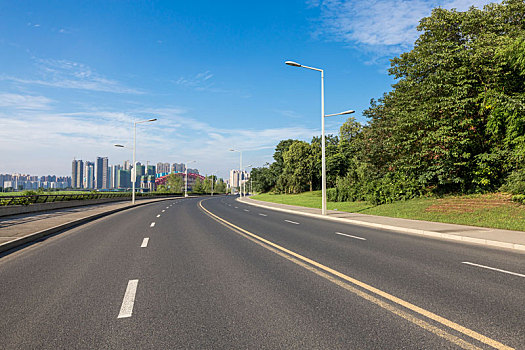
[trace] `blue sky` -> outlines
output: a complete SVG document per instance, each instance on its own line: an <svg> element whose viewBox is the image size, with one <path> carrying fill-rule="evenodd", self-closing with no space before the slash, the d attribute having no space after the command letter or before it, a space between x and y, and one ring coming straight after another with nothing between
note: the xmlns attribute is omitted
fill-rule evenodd
<svg viewBox="0 0 525 350"><path fill-rule="evenodd" d="M70 175L72 158L92 160L99 156L108 156L111 165L131 158L131 149L114 148L115 143L132 146L132 121L157 116L158 122L138 126L137 160L144 163L197 161L194 165L204 174L214 172L226 178L230 169L238 168L239 154L227 151L231 148L243 150L244 165L260 166L271 161L275 145L282 139L295 138L309 141L313 135L320 135L320 77L318 72L286 66L285 59L325 69L326 114L355 108L357 120L367 123L361 113L369 106L370 98L378 98L391 89L392 78L388 76L389 59L411 48L418 34L415 28L422 17L428 16L433 7L465 9L472 5L480 7L489 2L485 0L394 0L368 1L316 0L259 1L14 1L0 0L0 173L22 172L37 175L53 174ZM326 131L336 133L345 119L329 118Z"/></svg>

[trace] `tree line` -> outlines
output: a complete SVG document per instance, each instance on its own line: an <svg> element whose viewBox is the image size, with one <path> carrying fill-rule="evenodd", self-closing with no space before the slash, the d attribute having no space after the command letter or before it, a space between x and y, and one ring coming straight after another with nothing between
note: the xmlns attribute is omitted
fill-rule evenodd
<svg viewBox="0 0 525 350"><path fill-rule="evenodd" d="M517 194L525 194L525 2L521 0L507 0L499 4L488 4L483 9L471 8L464 12L435 8L430 16L422 19L418 27L420 34L412 50L392 59L389 72L396 80L392 90L377 100L372 100L370 107L363 113L368 122L363 125L351 117L341 126L338 136L327 135L326 153L328 196L330 200L345 201L366 200L375 204L433 194L487 192L500 189ZM263 192L296 193L320 189L321 183L321 148L319 136L308 142L290 139L281 141L276 147L272 164L251 171L255 191Z"/></svg>
<svg viewBox="0 0 525 350"><path fill-rule="evenodd" d="M197 178L193 185L191 189L191 193L202 194L208 194L212 193L212 182L213 184L213 193L221 193L223 194L227 192L227 186L223 179L219 179L214 175L209 175L211 176L206 176L204 180ZM173 173L168 176L165 184L157 187L157 192L176 193L184 193L184 186L185 188L184 178L178 174Z"/></svg>

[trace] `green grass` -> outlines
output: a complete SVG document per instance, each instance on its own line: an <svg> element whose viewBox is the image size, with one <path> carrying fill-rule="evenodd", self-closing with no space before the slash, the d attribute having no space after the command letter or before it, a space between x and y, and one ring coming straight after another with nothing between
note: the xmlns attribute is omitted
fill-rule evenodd
<svg viewBox="0 0 525 350"><path fill-rule="evenodd" d="M500 198L508 198L501 194L484 195L453 196L442 198L423 198L375 206L365 202L328 202L326 207L330 210L336 209L340 211L392 217L476 226L514 230L525 231L525 206L509 201ZM315 208L321 208L321 191L316 191L292 195L267 194L261 194L251 197L254 199L271 202ZM491 202L498 202L496 206L490 206Z"/></svg>

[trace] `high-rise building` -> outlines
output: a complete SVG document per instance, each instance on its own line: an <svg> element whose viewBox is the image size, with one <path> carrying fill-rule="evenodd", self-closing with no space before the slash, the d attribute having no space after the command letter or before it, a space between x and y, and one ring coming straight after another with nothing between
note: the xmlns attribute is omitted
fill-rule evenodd
<svg viewBox="0 0 525 350"><path fill-rule="evenodd" d="M118 171L122 169L122 166L117 164L111 166L110 177L110 187L111 189L118 188L117 183L118 175Z"/></svg>
<svg viewBox="0 0 525 350"><path fill-rule="evenodd" d="M116 187L122 189L124 189L132 187L131 184L131 172L132 171L128 170L119 169L117 172Z"/></svg>
<svg viewBox="0 0 525 350"><path fill-rule="evenodd" d="M129 160L125 160L127 161L124 161L123 168L123 170L130 170L131 168L131 164Z"/></svg>
<svg viewBox="0 0 525 350"><path fill-rule="evenodd" d="M147 189L150 191L154 191L155 189L155 176L153 175L145 175L140 177L140 184L139 184L141 189Z"/></svg>
<svg viewBox="0 0 525 350"><path fill-rule="evenodd" d="M113 170L113 166L112 165L108 165L107 177L108 181L108 189L112 189L114 187L112 186L113 180L112 174Z"/></svg>
<svg viewBox="0 0 525 350"><path fill-rule="evenodd" d="M72 163L72 167L71 186L73 188L83 188L84 178L84 163L82 160L78 160L74 159Z"/></svg>
<svg viewBox="0 0 525 350"><path fill-rule="evenodd" d="M235 188L239 187L239 184L241 184L245 182L248 178L250 174L246 171L232 170L230 170L230 179L229 181L230 187Z"/></svg>
<svg viewBox="0 0 525 350"><path fill-rule="evenodd" d="M159 162L156 167L156 172L157 174L170 173L170 165L169 163L165 163Z"/></svg>
<svg viewBox="0 0 525 350"><path fill-rule="evenodd" d="M146 171L146 175L151 176L156 174L156 167L153 165L148 165Z"/></svg>
<svg viewBox="0 0 525 350"><path fill-rule="evenodd" d="M172 168L172 172L184 172L185 170L185 164L181 163L173 163Z"/></svg>
<svg viewBox="0 0 525 350"><path fill-rule="evenodd" d="M74 188L76 187L77 175L77 162L75 158L72 162L72 172L71 170L72 178L72 186L70 187Z"/></svg>
<svg viewBox="0 0 525 350"><path fill-rule="evenodd" d="M94 187L95 173L95 164L92 162L86 161L84 165L84 171L83 188L89 189L93 189Z"/></svg>
<svg viewBox="0 0 525 350"><path fill-rule="evenodd" d="M4 186L4 181L8 181L7 176L7 174L3 175L5 174L0 174L0 186L2 189L2 191L5 187Z"/></svg>
<svg viewBox="0 0 525 350"><path fill-rule="evenodd" d="M139 177L145 175L145 173L146 167L139 162L137 162L136 165L136 176Z"/></svg>
<svg viewBox="0 0 525 350"><path fill-rule="evenodd" d="M95 163L95 184L94 188L101 189L106 189L109 187L108 184L108 158L106 157L97 157L97 159Z"/></svg>
<svg viewBox="0 0 525 350"><path fill-rule="evenodd" d="M111 187L111 168L108 163L105 175L106 175L106 189L110 189Z"/></svg>
<svg viewBox="0 0 525 350"><path fill-rule="evenodd" d="M188 173L199 174L199 173L198 169L196 169L188 168Z"/></svg>

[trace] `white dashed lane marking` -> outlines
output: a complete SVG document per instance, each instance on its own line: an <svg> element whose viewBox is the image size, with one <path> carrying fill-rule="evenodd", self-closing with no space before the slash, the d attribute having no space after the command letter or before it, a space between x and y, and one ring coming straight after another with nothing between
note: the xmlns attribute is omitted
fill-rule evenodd
<svg viewBox="0 0 525 350"><path fill-rule="evenodd" d="M518 273L500 269L487 266L473 263L471 262L461 262L464 264L470 265L491 270L504 273L521 277L525 278L525 275L523 274Z"/></svg>
<svg viewBox="0 0 525 350"><path fill-rule="evenodd" d="M135 300L135 296L138 284L138 279L134 280L130 280L128 283L121 307L118 318L124 318L131 317Z"/></svg>
<svg viewBox="0 0 525 350"><path fill-rule="evenodd" d="M299 225L300 223L294 221L288 220L283 220L286 222L293 224Z"/></svg>
<svg viewBox="0 0 525 350"><path fill-rule="evenodd" d="M155 222L152 222L150 225L150 227L154 227L155 226Z"/></svg>
<svg viewBox="0 0 525 350"><path fill-rule="evenodd" d="M338 232L335 232L335 234L348 237L360 240L366 240L366 238L364 238L360 237L347 234Z"/></svg>
<svg viewBox="0 0 525 350"><path fill-rule="evenodd" d="M149 238L147 237L143 239L141 246L141 248L143 248L147 247L149 240Z"/></svg>

